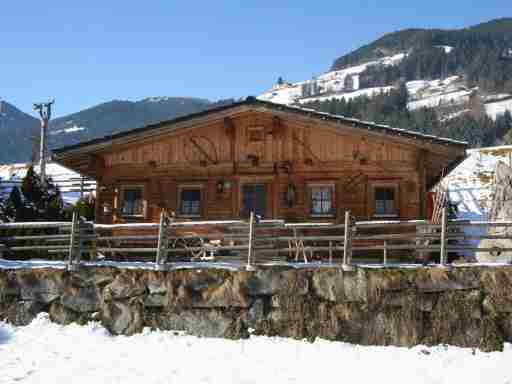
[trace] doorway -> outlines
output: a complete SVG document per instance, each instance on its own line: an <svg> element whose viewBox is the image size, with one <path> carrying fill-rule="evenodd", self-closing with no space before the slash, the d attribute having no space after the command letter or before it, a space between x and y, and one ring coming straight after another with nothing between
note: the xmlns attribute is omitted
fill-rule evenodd
<svg viewBox="0 0 512 384"><path fill-rule="evenodd" d="M246 184L242 186L242 206L241 213L242 217L248 217L251 211L258 215L262 218L264 218L266 214L267 202L267 193L265 184Z"/></svg>

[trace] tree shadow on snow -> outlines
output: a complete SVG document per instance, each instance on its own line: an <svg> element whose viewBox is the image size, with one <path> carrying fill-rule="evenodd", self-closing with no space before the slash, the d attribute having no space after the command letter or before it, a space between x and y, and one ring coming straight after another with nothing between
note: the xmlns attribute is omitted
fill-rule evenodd
<svg viewBox="0 0 512 384"><path fill-rule="evenodd" d="M0 345L8 343L12 336L10 332L8 332L6 328L1 323L0 325Z"/></svg>

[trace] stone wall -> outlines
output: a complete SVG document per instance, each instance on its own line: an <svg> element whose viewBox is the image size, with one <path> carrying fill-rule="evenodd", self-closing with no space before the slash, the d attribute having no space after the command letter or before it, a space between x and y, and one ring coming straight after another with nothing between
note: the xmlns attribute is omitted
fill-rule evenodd
<svg viewBox="0 0 512 384"><path fill-rule="evenodd" d="M60 323L99 321L114 334L128 335L139 332L145 327L167 330L183 330L193 335L209 337L244 338L254 334L313 339L318 337L368 345L387 345L410 346L421 344L433 345L443 343L466 347L477 347L487 351L501 349L504 341L512 342L512 267L472 267L440 268L383 269L359 268L349 272L336 268L304 268L276 267L247 271L233 271L209 268L160 271L84 267L76 272L54 269L0 270L0 319L19 325L28 324L40 311L48 312L53 321Z"/></svg>

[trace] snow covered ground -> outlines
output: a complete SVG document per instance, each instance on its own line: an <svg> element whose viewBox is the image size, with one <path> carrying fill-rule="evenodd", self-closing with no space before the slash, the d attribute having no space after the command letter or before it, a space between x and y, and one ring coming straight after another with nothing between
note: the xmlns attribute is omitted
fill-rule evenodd
<svg viewBox="0 0 512 384"><path fill-rule="evenodd" d="M510 364L512 357L512 345L506 343L504 352L483 353L479 351L448 346L403 348L395 347L370 347L318 340L313 343L305 341L271 337L254 336L246 340L232 340L192 337L179 332L146 330L134 336L112 336L96 322L83 326L73 324L66 326L51 323L47 314L40 314L29 326L17 327L0 323L0 383L63 383L67 384L136 383L221 383L225 384L244 383L313 383L322 382L393 383L397 384L480 383L512 383Z"/></svg>

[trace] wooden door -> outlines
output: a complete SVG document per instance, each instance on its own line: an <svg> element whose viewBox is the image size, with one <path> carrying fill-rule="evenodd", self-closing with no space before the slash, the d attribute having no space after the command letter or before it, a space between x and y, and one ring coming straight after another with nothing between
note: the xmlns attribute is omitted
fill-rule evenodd
<svg viewBox="0 0 512 384"><path fill-rule="evenodd" d="M249 216L251 211L263 218L266 214L267 203L266 198L266 188L265 184L246 184L242 186L242 211L241 213L243 217Z"/></svg>

